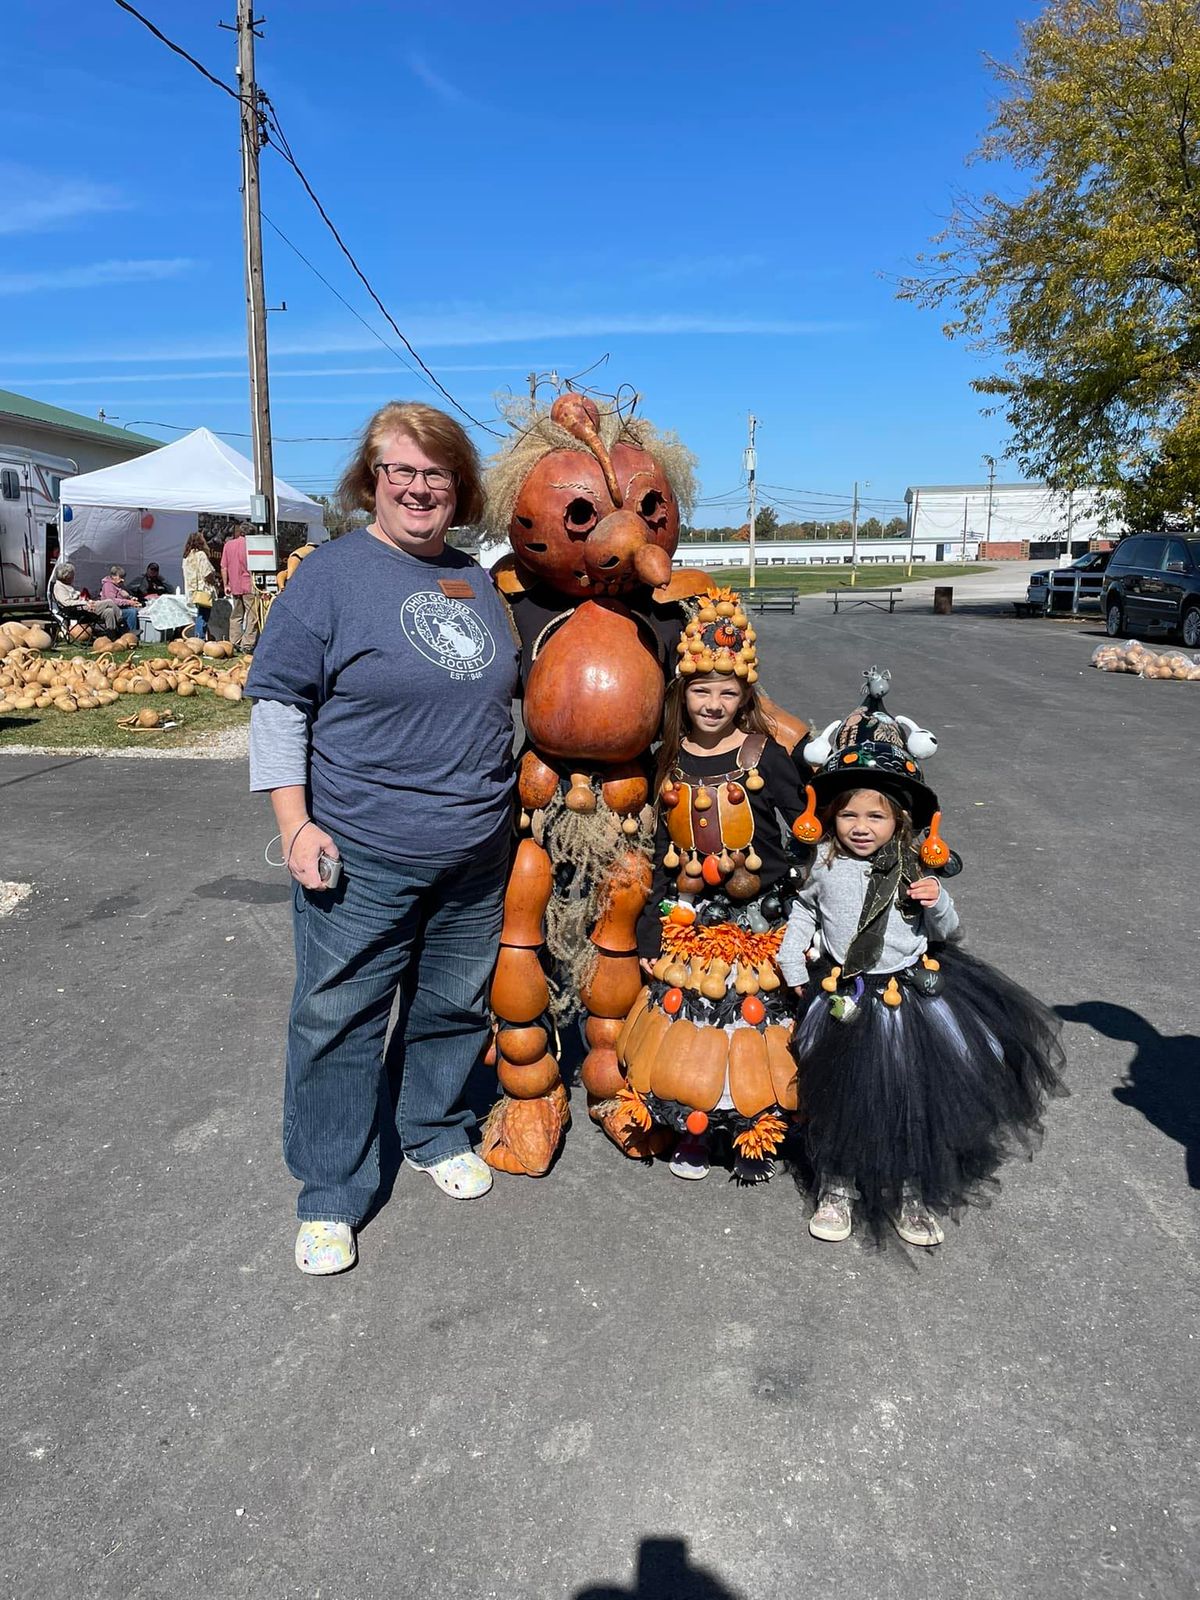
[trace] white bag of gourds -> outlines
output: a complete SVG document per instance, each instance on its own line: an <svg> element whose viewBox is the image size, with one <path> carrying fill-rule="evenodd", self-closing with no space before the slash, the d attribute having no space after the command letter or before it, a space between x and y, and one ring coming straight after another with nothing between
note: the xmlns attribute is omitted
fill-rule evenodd
<svg viewBox="0 0 1200 1600"><path fill-rule="evenodd" d="M1100 646L1092 653L1091 664L1099 670L1135 674L1147 679L1169 679L1177 681L1200 681L1200 656L1190 656L1181 651L1155 651L1135 639L1126 643L1111 641Z"/></svg>

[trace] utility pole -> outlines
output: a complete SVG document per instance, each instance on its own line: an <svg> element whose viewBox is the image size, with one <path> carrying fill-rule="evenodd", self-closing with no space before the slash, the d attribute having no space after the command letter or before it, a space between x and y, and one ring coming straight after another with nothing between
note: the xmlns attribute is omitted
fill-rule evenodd
<svg viewBox="0 0 1200 1600"><path fill-rule="evenodd" d="M749 588L754 589L756 585L756 565L755 542L756 508L757 489L756 484L756 460L755 437L757 421L753 413L748 413L748 443L744 456L744 468L747 474L749 495L748 516Z"/></svg>
<svg viewBox="0 0 1200 1600"><path fill-rule="evenodd" d="M990 455L985 455L984 460L989 469L987 516L985 542L990 545L991 539L995 469L995 458Z"/></svg>
<svg viewBox="0 0 1200 1600"><path fill-rule="evenodd" d="M855 584L857 571L858 533L859 499L859 483L855 480L853 495L852 525L851 584Z"/></svg>
<svg viewBox="0 0 1200 1600"><path fill-rule="evenodd" d="M915 552L915 542L919 509L919 489L914 489L913 498L910 504L910 526L909 553L907 569L907 575L911 578Z"/></svg>
<svg viewBox="0 0 1200 1600"><path fill-rule="evenodd" d="M251 414L255 476L256 506L251 520L263 523L273 545L277 539L266 336L267 324L263 273L259 173L259 152L264 140L258 113L259 92L255 81L253 0L237 0L238 74L241 104L241 149L247 331L251 386Z"/></svg>

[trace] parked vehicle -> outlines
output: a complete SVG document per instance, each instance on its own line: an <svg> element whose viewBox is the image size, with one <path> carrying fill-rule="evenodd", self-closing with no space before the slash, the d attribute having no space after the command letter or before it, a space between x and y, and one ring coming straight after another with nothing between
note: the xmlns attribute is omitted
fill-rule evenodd
<svg viewBox="0 0 1200 1600"><path fill-rule="evenodd" d="M58 504L60 480L79 471L75 461L16 446L0 446L0 605L27 605L44 597L50 566L59 549Z"/></svg>
<svg viewBox="0 0 1200 1600"><path fill-rule="evenodd" d="M1115 637L1180 631L1186 648L1200 648L1200 535L1138 534L1126 538L1113 551L1105 573L1102 602L1108 635Z"/></svg>
<svg viewBox="0 0 1200 1600"><path fill-rule="evenodd" d="M1044 611L1071 610L1084 601L1100 602L1105 573L1112 551L1086 552L1065 567L1035 572L1030 575L1027 591L1027 603Z"/></svg>

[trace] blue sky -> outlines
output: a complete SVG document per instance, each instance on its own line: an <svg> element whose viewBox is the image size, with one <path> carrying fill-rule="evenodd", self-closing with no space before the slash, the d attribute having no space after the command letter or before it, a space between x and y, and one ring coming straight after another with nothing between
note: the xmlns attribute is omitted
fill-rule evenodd
<svg viewBox="0 0 1200 1600"><path fill-rule="evenodd" d="M981 358L942 337L938 316L896 302L893 285L938 226L956 189L983 186L988 171L964 163L986 125L992 86L983 55L1010 58L1033 5L1007 0L760 4L512 0L507 4L266 3L257 70L300 164L393 316L447 388L477 417L494 420L496 390L523 389L528 371L574 373L609 355L590 383L638 388L645 413L697 452L704 499L736 492L737 504L700 507L697 523L738 521L747 410L759 416L759 478L785 517L843 513L856 477L873 509L889 515L910 483L978 481L1007 444L1002 419L984 417L970 384ZM236 106L109 0L71 0L6 16L5 90L0 115L0 301L6 324L0 385L85 413L104 412L166 441L178 433L149 423L248 431ZM269 319L276 470L310 492L329 487L350 446L344 440L383 399L429 394L267 226L263 231L269 303L289 306ZM265 214L389 344L396 344L282 159L263 152ZM220 77L233 81L232 0L140 0L139 8Z"/></svg>

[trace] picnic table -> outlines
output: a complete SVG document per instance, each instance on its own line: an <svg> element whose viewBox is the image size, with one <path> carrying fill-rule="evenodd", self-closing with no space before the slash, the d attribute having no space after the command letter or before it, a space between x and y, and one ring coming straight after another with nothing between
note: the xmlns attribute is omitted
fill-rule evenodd
<svg viewBox="0 0 1200 1600"><path fill-rule="evenodd" d="M748 589L742 591L741 599L744 608L761 613L768 610L785 610L794 615L798 591L793 587L773 587Z"/></svg>
<svg viewBox="0 0 1200 1600"><path fill-rule="evenodd" d="M841 605L853 606L866 605L893 613L897 603L901 602L903 598L901 587L873 588L865 588L843 585L826 591L826 595L832 602L835 614Z"/></svg>

